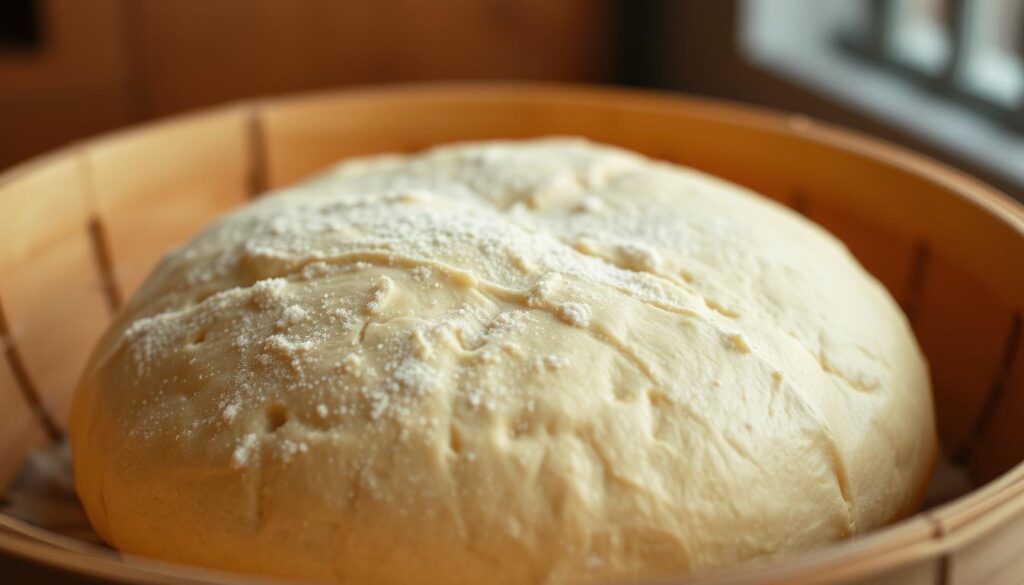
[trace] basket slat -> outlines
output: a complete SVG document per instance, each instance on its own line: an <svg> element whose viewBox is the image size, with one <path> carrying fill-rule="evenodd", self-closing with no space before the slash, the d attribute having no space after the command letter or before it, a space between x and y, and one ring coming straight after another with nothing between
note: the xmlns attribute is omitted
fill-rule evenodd
<svg viewBox="0 0 1024 585"><path fill-rule="evenodd" d="M965 585L978 583L993 584L1019 585L1024 574L1024 492L1024 481L1016 481L986 502L985 509L958 510L954 507L931 514L940 524L950 550L947 556L947 582L954 585Z"/></svg>
<svg viewBox="0 0 1024 585"><path fill-rule="evenodd" d="M776 583L810 582L823 584L840 583L847 585L937 585L941 571L940 559L925 552L935 533L935 523L921 515L902 521L893 531L872 533L851 541L849 548L841 562L820 564L804 571L802 575L779 579Z"/></svg>
<svg viewBox="0 0 1024 585"><path fill-rule="evenodd" d="M972 468L976 476L983 480L994 478L1004 470L1024 460L1024 433L1022 433L1022 421L1024 421L1024 343L1018 336L1017 347L1008 366L1003 394L993 406L991 419L979 437L972 462ZM1024 470L1020 479L1024 482Z"/></svg>
<svg viewBox="0 0 1024 585"><path fill-rule="evenodd" d="M840 547L825 547L812 551L794 563L766 564L753 563L737 570L712 574L706 578L701 577L671 581L680 585L787 585L797 583L805 585L842 585L888 583L903 585L935 585L941 570L940 560L936 554L936 523L923 515L918 515L885 530L872 532L843 543Z"/></svg>
<svg viewBox="0 0 1024 585"><path fill-rule="evenodd" d="M620 108L587 92L537 91L533 97L549 98L535 103L531 99L509 100L500 89L467 96L446 91L417 90L420 99L411 103L401 90L371 91L350 94L342 99L329 95L268 101L259 109L268 153L267 177L270 187L284 186L347 157L399 151L409 152L452 141L529 138L556 135L583 136L596 141L618 145L656 158L717 172L722 157L707 156L701 147L714 138L714 124L698 117L665 118L665 111L637 110L624 117ZM769 185L762 184L762 194L790 205L797 187L791 178L779 176ZM694 136L693 148L680 147L679 136ZM724 176L734 175L738 169L730 165Z"/></svg>
<svg viewBox="0 0 1024 585"><path fill-rule="evenodd" d="M807 216L843 241L860 263L883 284L900 304L905 307L911 297L909 286L913 269L914 241L909 235L889 230L873 224L854 211L820 201L807 202Z"/></svg>
<svg viewBox="0 0 1024 585"><path fill-rule="evenodd" d="M0 232L0 271L15 262L32 259L39 250L54 242L83 235L87 227L87 206L82 177L80 161L74 153L65 152L13 170L0 184L0 211L4 219L3 228ZM82 240L89 241L86 235Z"/></svg>
<svg viewBox="0 0 1024 585"><path fill-rule="evenodd" d="M335 100L330 97L269 102L260 111L268 152L267 178L269 186L274 188L289 184L346 157L400 151L415 151L441 142L505 137L510 138L535 136L541 127L519 111L520 106L505 106L513 115L497 112L492 105L448 99L441 95L416 104L410 104L389 92L380 94L367 94L367 100Z"/></svg>
<svg viewBox="0 0 1024 585"><path fill-rule="evenodd" d="M0 185L0 217L15 218L6 222L0 236L0 298L8 323L12 343L47 413L60 425L67 419L71 393L92 346L109 319L109 310L91 239L82 176L81 160L73 154L65 153Z"/></svg>
<svg viewBox="0 0 1024 585"><path fill-rule="evenodd" d="M156 125L114 136L88 147L87 152L98 211L109 243L116 281L123 299L129 297L168 249L181 243L196 233L216 216L244 202L248 198L250 174L248 128L249 112L242 108L223 110L177 122Z"/></svg>
<svg viewBox="0 0 1024 585"><path fill-rule="evenodd" d="M842 585L940 585L941 581L941 567L939 562L934 559L922 561L887 572L881 575L875 575L865 578L846 581L841 581ZM828 583L832 577L826 577L821 583Z"/></svg>
<svg viewBox="0 0 1024 585"><path fill-rule="evenodd" d="M920 302L912 318L916 334L929 360L940 435L947 454L958 454L968 443L998 373L1002 352L1013 318L1013 311L1003 300L972 278L967 272L940 256L933 256L928 261Z"/></svg>
<svg viewBox="0 0 1024 585"><path fill-rule="evenodd" d="M343 158L401 151L410 152L453 141L527 138L556 135L584 136L590 139L629 148L655 158L704 169L713 166L702 159L673 149L675 141L665 138L663 129L651 127L653 135L640 137L625 135L621 119L599 101L582 108L578 103L550 103L540 104L452 100L443 96L412 105L389 92L384 94L370 94L365 101L318 98L268 102L260 112L267 153L267 183L272 189L284 186L325 168ZM794 198L793 182L787 179L761 193L789 206ZM689 134L696 131L688 126L689 120L682 120L678 133Z"/></svg>
<svg viewBox="0 0 1024 585"><path fill-rule="evenodd" d="M5 360L0 357L0 494L6 490L17 473L25 454L45 443L46 435L20 390Z"/></svg>

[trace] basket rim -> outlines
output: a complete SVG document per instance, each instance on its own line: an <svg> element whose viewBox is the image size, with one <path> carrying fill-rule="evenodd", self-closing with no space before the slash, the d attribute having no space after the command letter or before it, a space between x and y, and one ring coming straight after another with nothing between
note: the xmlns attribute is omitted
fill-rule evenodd
<svg viewBox="0 0 1024 585"><path fill-rule="evenodd" d="M0 514L0 551L37 563L94 577L149 584L192 583L199 585L238 585L251 583L270 585L292 585L297 582L284 579L246 575L124 553L51 532ZM788 557L786 562L753 562L736 567L678 578L650 582L683 585L749 585L804 582L827 571L830 576L868 576L874 571L929 558L943 552L942 542L932 539L909 542L895 548L884 546L890 540L899 541L902 533L919 533L928 520L920 516L914 517L846 541ZM865 560L870 560L870 566L863 565Z"/></svg>
<svg viewBox="0 0 1024 585"><path fill-rule="evenodd" d="M688 117L720 122L780 134L841 151L927 179L1006 224L1024 239L1024 207L1007 195L958 169L883 139L790 112L731 101L670 92L592 85L536 82L432 82L344 88L241 100L149 121L77 141L33 157L0 171L0 188L65 157L86 156L90 149L112 144L155 129L174 126L232 112L255 120L267 114L270 107L366 101L370 99L403 103L455 100L493 101L499 103L576 104L611 102L626 109L674 114L684 112ZM940 506L850 540L791 556L784 560L717 571L705 577L698 575L674 581L698 585L789 581L809 578L826 570L834 577L849 569L851 577L941 555L988 534L1024 512L1024 460L985 485ZM45 565L102 578L152 583L252 583L251 577L119 553L40 529L0 513L0 551ZM865 558L871 558L870 569L863 568ZM927 530L928 537L913 536ZM265 584L283 581L261 579ZM892 540L899 546L885 546Z"/></svg>

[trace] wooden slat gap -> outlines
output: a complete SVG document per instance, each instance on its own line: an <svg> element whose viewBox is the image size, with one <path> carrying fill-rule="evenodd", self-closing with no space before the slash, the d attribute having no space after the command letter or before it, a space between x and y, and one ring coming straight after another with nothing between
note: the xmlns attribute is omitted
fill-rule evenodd
<svg viewBox="0 0 1024 585"><path fill-rule="evenodd" d="M915 325L924 290L927 273L931 258L931 248L925 240L915 240L913 246L909 274L907 280L907 284L900 303L903 310L909 321Z"/></svg>
<svg viewBox="0 0 1024 585"><path fill-rule="evenodd" d="M2 303L0 303L0 334L5 356L19 390L51 441L55 442L63 439L63 433L43 406L39 392L31 378L20 355L4 311Z"/></svg>
<svg viewBox="0 0 1024 585"><path fill-rule="evenodd" d="M123 297L114 273L114 267L110 249L109 240L104 225L97 215L89 220L89 232L91 247L101 278L104 296L112 315L119 310L123 302Z"/></svg>
<svg viewBox="0 0 1024 585"><path fill-rule="evenodd" d="M931 526L932 531L931 538L934 542L939 543L948 535L944 523L930 512L924 512L922 515ZM950 557L948 553L944 551L939 553L938 564L937 585L949 585L950 581ZM942 547L940 544L939 548L941 552Z"/></svg>
<svg viewBox="0 0 1024 585"><path fill-rule="evenodd" d="M949 585L950 581L950 558L948 554L942 554L938 560L938 564L937 585Z"/></svg>
<svg viewBox="0 0 1024 585"><path fill-rule="evenodd" d="M789 203L789 207L798 213L805 217L809 217L809 201L805 193L799 190L793 192L791 200Z"/></svg>
<svg viewBox="0 0 1024 585"><path fill-rule="evenodd" d="M99 196L97 189L92 161L87 150L83 147L79 152L78 159L86 207L89 213L88 230L91 251L100 277L105 300L112 315L120 309L124 298L121 292L114 270L114 263L109 239L106 228L101 219Z"/></svg>
<svg viewBox="0 0 1024 585"><path fill-rule="evenodd" d="M959 452L955 454L954 459L959 462L966 462L970 460L982 437L987 430L1002 398L1006 392L1015 366L1015 359L1021 344L1022 330L1022 315L1019 310L1012 316L998 366L989 391L980 413L975 421L968 439Z"/></svg>
<svg viewBox="0 0 1024 585"><path fill-rule="evenodd" d="M267 188L267 152L266 133L264 125L262 106L258 103L250 107L247 128L247 135L249 166L248 187L248 196L250 200L258 198Z"/></svg>

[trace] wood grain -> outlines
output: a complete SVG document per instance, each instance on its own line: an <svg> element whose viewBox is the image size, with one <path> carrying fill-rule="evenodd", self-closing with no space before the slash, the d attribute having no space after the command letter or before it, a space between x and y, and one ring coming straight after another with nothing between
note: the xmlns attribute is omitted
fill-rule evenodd
<svg viewBox="0 0 1024 585"><path fill-rule="evenodd" d="M109 319L109 309L105 301L101 279L95 261L88 229L89 214L86 203L80 160L74 153L64 153L26 170L7 181L0 181L0 217L5 218L4 229L0 231L0 302L4 308L12 343L40 397L44 409L60 426L66 422L71 394L94 342Z"/></svg>
<svg viewBox="0 0 1024 585"><path fill-rule="evenodd" d="M974 506L952 505L929 515L939 521L942 537L948 549L946 565L947 583L961 585L978 583L1017 585L1024 574L1024 555L1021 550L1024 545L1024 481L1005 481L999 490L987 489L987 498L969 497L974 500Z"/></svg>
<svg viewBox="0 0 1024 585"><path fill-rule="evenodd" d="M909 235L898 231L884 228L865 219L851 206L842 207L810 199L807 204L807 217L825 228L844 243L859 262L876 278L882 283L901 306L905 306L910 296L910 286L915 242Z"/></svg>
<svg viewBox="0 0 1024 585"><path fill-rule="evenodd" d="M991 418L979 434L971 463L974 473L981 479L987 481L996 477L1005 470L1015 465L1024 465L1024 384L1024 345L1018 337L1016 349L1011 357L1006 374L1005 388L997 403L993 405ZM1024 479L1024 468L1020 476Z"/></svg>
<svg viewBox="0 0 1024 585"><path fill-rule="evenodd" d="M116 281L122 298L127 299L167 251L196 233L218 215L244 202L248 197L250 172L249 161L248 114L243 108L225 109L175 122L155 125L102 140L85 148L95 202L110 251Z"/></svg>
<svg viewBox="0 0 1024 585"><path fill-rule="evenodd" d="M3 494L18 471L25 456L32 450L44 444L46 440L46 433L22 394L5 359L0 356L0 494Z"/></svg>
<svg viewBox="0 0 1024 585"><path fill-rule="evenodd" d="M256 95L360 83L377 83L397 80L475 78L598 79L604 72L608 11L605 4L588 0L519 0L445 0L433 3L414 0L387 0L380 2L340 2L329 0L261 0L207 0L200 2L168 2L164 0L139 0L133 7L137 57L144 65L139 82L145 92L145 111L159 114Z"/></svg>
<svg viewBox="0 0 1024 585"><path fill-rule="evenodd" d="M942 443L948 454L959 455L970 440L977 418L982 411L999 371L1003 347L1013 318L1013 309L1005 300L971 276L965 268L936 253L930 260L919 303L914 316L914 330L929 362Z"/></svg>

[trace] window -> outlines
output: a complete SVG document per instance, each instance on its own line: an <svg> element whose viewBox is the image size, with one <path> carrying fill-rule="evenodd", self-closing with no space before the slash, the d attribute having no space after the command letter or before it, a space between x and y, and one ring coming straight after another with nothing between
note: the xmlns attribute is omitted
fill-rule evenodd
<svg viewBox="0 0 1024 585"><path fill-rule="evenodd" d="M741 6L739 27L743 54L751 62L866 111L927 138L1024 186L1024 0L866 0L858 3L841 0L746 0Z"/></svg>

